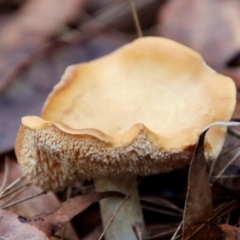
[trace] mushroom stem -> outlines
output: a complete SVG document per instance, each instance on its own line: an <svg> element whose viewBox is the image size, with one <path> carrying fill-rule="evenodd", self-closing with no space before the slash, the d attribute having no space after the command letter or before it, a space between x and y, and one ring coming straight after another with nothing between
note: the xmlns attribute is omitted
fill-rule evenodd
<svg viewBox="0 0 240 240"><path fill-rule="evenodd" d="M132 192L130 196L123 205L117 214L115 218L111 224L105 235L105 240L136 240L136 237L132 229L131 224L135 221L141 223L143 235L146 233L145 228L141 206L137 186ZM96 189L98 192L107 191L118 191L124 194L128 194L132 190L136 184L136 178L135 174L130 176L105 177L94 180ZM111 197L100 201L101 214L102 218L103 226L105 228L110 219L116 212L124 199L117 197Z"/></svg>

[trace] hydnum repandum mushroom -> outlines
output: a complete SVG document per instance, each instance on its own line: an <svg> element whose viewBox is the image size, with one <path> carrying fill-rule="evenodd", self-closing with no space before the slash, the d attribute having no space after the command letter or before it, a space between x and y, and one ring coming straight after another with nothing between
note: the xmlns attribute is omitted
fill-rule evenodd
<svg viewBox="0 0 240 240"><path fill-rule="evenodd" d="M107 56L85 63L75 65L68 67L60 82L56 85L44 104L41 118L36 116L27 116L23 118L16 140L16 154L19 162L24 172L31 182L47 190L56 190L64 187L76 179L94 179L97 191L115 190L127 194L136 183L137 175L144 176L164 172L187 165L190 160L199 135L206 126L216 121L229 121L234 110L236 99L236 90L233 81L229 78L218 74L205 63L199 54L185 46L167 39L155 37L144 37L125 45ZM136 239L130 225L135 221L144 224L137 188L120 210L106 234L106 240L127 239ZM205 155L208 160L214 159L219 155L225 139L226 127L222 126L214 126L207 132L205 140ZM100 202L104 227L123 199L117 198L109 198Z"/></svg>

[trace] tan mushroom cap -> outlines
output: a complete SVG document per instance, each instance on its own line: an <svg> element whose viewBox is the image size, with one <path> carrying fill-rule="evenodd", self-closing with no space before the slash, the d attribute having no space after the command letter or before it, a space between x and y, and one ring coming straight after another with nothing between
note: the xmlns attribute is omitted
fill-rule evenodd
<svg viewBox="0 0 240 240"><path fill-rule="evenodd" d="M93 61L68 67L60 82L56 85L46 101L42 113L42 118L31 116L23 118L16 142L16 152L18 160L23 167L24 171L34 183L46 189L51 188L61 188L76 177L87 178L94 178L106 175L122 174L126 171L141 175L147 175L166 171L186 165L190 160L194 146L201 131L208 125L216 121L229 121L234 110L236 101L236 89L232 80L217 73L207 66L199 54L184 46L170 40L154 37L145 37L128 44L108 55ZM207 134L205 144L205 153L209 159L217 157L222 147L225 137L226 128L221 126L215 126Z"/></svg>

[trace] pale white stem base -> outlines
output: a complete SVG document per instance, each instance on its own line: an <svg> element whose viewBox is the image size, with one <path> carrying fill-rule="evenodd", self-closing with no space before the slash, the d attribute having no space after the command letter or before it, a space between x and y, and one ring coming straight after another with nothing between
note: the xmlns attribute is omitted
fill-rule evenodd
<svg viewBox="0 0 240 240"><path fill-rule="evenodd" d="M137 186L130 196L126 201L117 214L115 218L111 224L105 235L105 240L136 240L136 237L132 229L131 224L135 221L141 223L143 232L143 236L145 236L145 228L141 206ZM114 177L105 177L98 179L94 179L96 191L100 192L107 191L117 191L121 192L126 195L129 193L136 184L136 176L118 176ZM100 205L103 225L104 229L110 219L115 213L121 204L124 198L116 197L109 197L111 198L104 199L100 201Z"/></svg>

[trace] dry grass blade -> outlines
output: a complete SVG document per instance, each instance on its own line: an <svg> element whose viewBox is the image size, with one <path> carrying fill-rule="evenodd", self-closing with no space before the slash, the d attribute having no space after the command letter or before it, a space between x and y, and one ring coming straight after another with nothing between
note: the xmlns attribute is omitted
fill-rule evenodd
<svg viewBox="0 0 240 240"><path fill-rule="evenodd" d="M217 178L219 179L223 179L236 178L240 178L240 175L222 175ZM210 177L215 181L215 177L214 176Z"/></svg>
<svg viewBox="0 0 240 240"><path fill-rule="evenodd" d="M165 215L177 217L181 218L182 217L182 213L174 211L165 210L157 208L158 207L153 207L142 204L142 208L156 213L165 214Z"/></svg>
<svg viewBox="0 0 240 240"><path fill-rule="evenodd" d="M0 194L1 192L4 188L7 182L8 177L9 173L9 167L8 158L6 157L5 156L4 163L5 161L4 166L4 174L1 186L0 187Z"/></svg>
<svg viewBox="0 0 240 240"><path fill-rule="evenodd" d="M231 127L228 131L228 132L236 137L240 138L240 132L238 130L234 129L231 129Z"/></svg>
<svg viewBox="0 0 240 240"><path fill-rule="evenodd" d="M144 240L158 240L162 238L166 239L165 238L165 237L170 236L177 230L175 228L171 228L173 229L166 230L155 235L150 237L144 238Z"/></svg>
<svg viewBox="0 0 240 240"><path fill-rule="evenodd" d="M179 223L172 223L164 224L160 223L160 225L157 224L156 226L152 227L148 227L148 235L151 236L146 239L151 238L155 237L160 233L171 232L172 235L176 230L176 229L179 225ZM146 238L144 238L145 240Z"/></svg>
<svg viewBox="0 0 240 240"><path fill-rule="evenodd" d="M0 196L0 200L18 191L23 189L23 190L29 186L31 185L31 183L27 183L29 184L26 184L22 186L20 186L20 187L6 193Z"/></svg>
<svg viewBox="0 0 240 240"><path fill-rule="evenodd" d="M175 240L177 236L177 235L182 227L183 223L183 221L181 221L179 225L173 235L171 239L171 240Z"/></svg>
<svg viewBox="0 0 240 240"><path fill-rule="evenodd" d="M218 160L218 158L216 159L214 159L213 163L211 165L209 173L209 181L211 177L214 169ZM232 151L240 146L240 144L237 144L237 145L231 148L226 150L220 154L222 156ZM227 123L229 124L224 126L240 126L239 122L231 122L229 123ZM229 128L228 131L230 134L232 129L230 128Z"/></svg>
<svg viewBox="0 0 240 240"><path fill-rule="evenodd" d="M166 199L162 198L158 196L155 196L151 195L149 196L141 196L141 201L142 201L155 204L162 207L165 207L178 212L183 213L183 210L176 205Z"/></svg>
<svg viewBox="0 0 240 240"><path fill-rule="evenodd" d="M43 232L49 237L51 236L57 231L66 225L74 216L78 214L84 210L93 203L98 201L104 198L116 196L123 196L121 193L117 192L113 192L108 191L110 192L105 192L97 193L95 192L84 195L78 196L68 200L62 203L59 209L52 213L42 213L35 216L29 220L27 222L34 226L38 229Z"/></svg>
<svg viewBox="0 0 240 240"><path fill-rule="evenodd" d="M23 202L24 202L28 200L32 199L39 196L43 194L47 194L45 193L47 192L43 191L39 193L25 198L14 202L3 206L2 208L1 206L1 209L5 209L20 203Z"/></svg>
<svg viewBox="0 0 240 240"><path fill-rule="evenodd" d="M26 177L24 176L22 176L20 177L10 184L1 192L0 191L0 196L4 195L5 193L9 191L9 190L20 182Z"/></svg>
<svg viewBox="0 0 240 240"><path fill-rule="evenodd" d="M224 216L229 213L233 210L238 208L239 206L238 202L235 200L230 201L232 202L227 202L225 203L217 209L215 211L213 215L209 220L209 221L216 218L220 219Z"/></svg>
<svg viewBox="0 0 240 240"><path fill-rule="evenodd" d="M222 156L229 153L230 152L234 150L239 147L240 147L240 144L237 144L237 145L228 149L227 149L220 154L220 156Z"/></svg>
<svg viewBox="0 0 240 240"><path fill-rule="evenodd" d="M217 176L213 176L214 180L214 182L212 182L213 185L216 180L217 182L217 180L224 172L239 156L240 155L240 151L238 151L234 157L228 162L227 163L218 174Z"/></svg>
<svg viewBox="0 0 240 240"><path fill-rule="evenodd" d="M135 26L138 34L138 37L143 37L143 35L139 20L136 7L135 2L134 0L130 0L131 7L133 19L134 19Z"/></svg>
<svg viewBox="0 0 240 240"><path fill-rule="evenodd" d="M113 1L105 7L101 9L93 15L93 19L82 24L81 28L82 28L89 32L89 30L91 31L95 30L94 26L96 26L97 21L102 27L106 28L116 26L116 25L120 27L125 21L126 18L131 17L132 13L131 14L132 7L130 10L129 5L126 1ZM147 9L150 9L151 6L156 6L157 8L159 1L155 0L147 0L149 1L141 0L137 0L134 5L135 5L136 11L140 12Z"/></svg>

